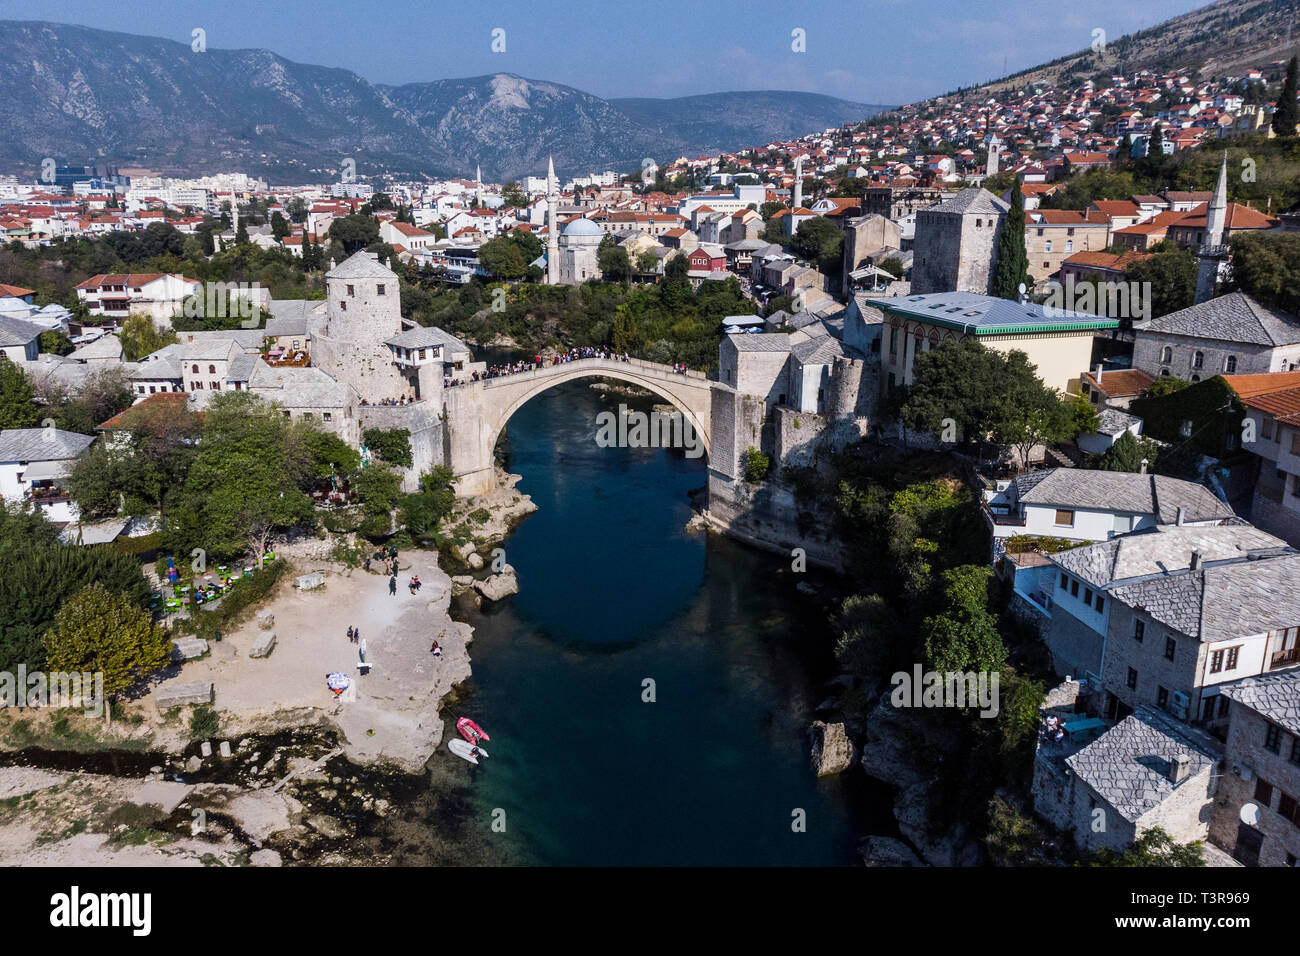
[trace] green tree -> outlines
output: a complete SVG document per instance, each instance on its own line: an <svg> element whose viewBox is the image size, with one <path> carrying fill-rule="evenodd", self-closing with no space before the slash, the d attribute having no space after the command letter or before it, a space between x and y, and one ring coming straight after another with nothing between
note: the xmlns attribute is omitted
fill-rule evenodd
<svg viewBox="0 0 1300 956"><path fill-rule="evenodd" d="M1000 672L1006 663L1006 649L997 628L996 618L989 610L991 569L984 565L965 565L942 572L936 597L941 611L924 619L922 626L922 638L927 668L942 673L971 671Z"/></svg>
<svg viewBox="0 0 1300 956"><path fill-rule="evenodd" d="M1229 239L1232 267L1232 283L1235 288L1248 294L1266 307L1294 315L1300 312L1300 234L1288 233L1252 233L1236 234Z"/></svg>
<svg viewBox="0 0 1300 956"><path fill-rule="evenodd" d="M1153 471L1159 452L1159 446L1153 441L1146 438L1134 436L1131 432L1125 431L1106 452L1101 455L1097 466L1099 470L1136 473L1143 471L1143 462L1148 471Z"/></svg>
<svg viewBox="0 0 1300 956"><path fill-rule="evenodd" d="M1188 844L1178 844L1163 828L1153 827L1145 832L1127 848L1120 853L1106 847L1081 860L1081 865L1092 867L1201 867L1205 865L1202 853L1202 842L1198 841Z"/></svg>
<svg viewBox="0 0 1300 956"><path fill-rule="evenodd" d="M410 442L410 432L406 429L383 429L371 428L363 431L363 444L372 452L383 460L394 465L408 468L412 466L413 460Z"/></svg>
<svg viewBox="0 0 1300 956"><path fill-rule="evenodd" d="M1025 243L1025 216L1023 196L1018 179L1011 191L1011 207L1004 219L998 241L992 287L992 295L1009 300L1018 300L1020 295L1019 287L1022 283L1028 286L1032 281L1028 276L1028 258Z"/></svg>
<svg viewBox="0 0 1300 956"><path fill-rule="evenodd" d="M518 182L510 182L503 185L501 195L503 201L506 206L521 208L527 206L528 202L527 194Z"/></svg>
<svg viewBox="0 0 1300 956"><path fill-rule="evenodd" d="M58 610L53 626L43 637L48 668L56 671L102 673L104 694L110 702L144 678L166 666L171 656L171 640L149 614L122 596L111 594L102 584L94 583L71 598ZM111 707L105 707L106 717L111 713Z"/></svg>
<svg viewBox="0 0 1300 956"><path fill-rule="evenodd" d="M618 282L627 281L631 276L632 270L626 250L616 244L599 249L598 256L598 265L605 280Z"/></svg>
<svg viewBox="0 0 1300 956"><path fill-rule="evenodd" d="M22 370L4 354L0 352L0 430L35 427L41 417L36 407L34 388Z"/></svg>
<svg viewBox="0 0 1300 956"><path fill-rule="evenodd" d="M751 483L759 483L767 477L771 467L771 460L769 456L757 449L750 447L742 454L742 472L745 481Z"/></svg>
<svg viewBox="0 0 1300 956"><path fill-rule="evenodd" d="M376 220L368 216L355 213L333 220L327 233L327 237L340 243L345 256L349 256L379 241L379 225Z"/></svg>
<svg viewBox="0 0 1300 956"><path fill-rule="evenodd" d="M50 354L65 356L75 350L75 346L65 333L58 330L43 331L38 337L38 344L39 352L43 354Z"/></svg>
<svg viewBox="0 0 1300 956"><path fill-rule="evenodd" d="M169 543L183 554L200 547L213 557L232 558L249 551L260 563L273 537L296 525L315 526L313 501L301 490L313 478L313 463L309 447L278 407L245 392L222 392L212 398L205 412L198 452L186 476L182 497L174 511L175 519L169 530Z"/></svg>
<svg viewBox="0 0 1300 956"><path fill-rule="evenodd" d="M1293 56L1288 63L1286 75L1271 123L1273 132L1279 137L1294 139L1297 134L1297 126L1300 122L1300 108L1297 101L1297 57Z"/></svg>
<svg viewBox="0 0 1300 956"><path fill-rule="evenodd" d="M1124 270L1125 280L1131 283L1149 284L1151 292L1151 316L1159 317L1194 305L1197 268L1195 254L1190 250L1181 250L1166 240L1151 246L1152 256L1129 263ZM1121 329L1131 328L1131 319L1121 318Z"/></svg>
<svg viewBox="0 0 1300 956"><path fill-rule="evenodd" d="M272 214L270 222L274 238L280 243L291 234L291 228L289 223L283 215L277 211Z"/></svg>
<svg viewBox="0 0 1300 956"><path fill-rule="evenodd" d="M484 270L493 276L506 279L518 279L526 274L527 264L518 245L506 236L499 236L484 243L479 250L479 260Z"/></svg>
<svg viewBox="0 0 1300 956"><path fill-rule="evenodd" d="M170 328L164 331L159 328L150 316L138 313L130 316L124 321L119 335L121 348L127 361L136 362L166 346L178 342L176 332Z"/></svg>

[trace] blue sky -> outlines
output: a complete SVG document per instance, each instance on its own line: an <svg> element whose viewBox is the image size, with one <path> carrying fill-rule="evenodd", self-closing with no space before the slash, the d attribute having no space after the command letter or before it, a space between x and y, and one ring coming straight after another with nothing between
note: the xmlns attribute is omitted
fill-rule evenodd
<svg viewBox="0 0 1300 956"><path fill-rule="evenodd" d="M874 103L905 103L985 80L1092 45L1094 29L1102 28L1111 39L1204 5L1204 0L1085 0L1056 4L1033 0L824 0L812 3L752 0L742 3L605 0L532 0L528 2L415 0L69 0L0 0L0 18L49 20L176 39L189 45L192 29L204 28L209 48L265 47L295 61L347 68L375 82L398 83L505 72L567 84L601 96L671 96L739 89L798 89ZM792 30L804 30L807 52L792 52ZM492 30L505 30L505 52L492 52Z"/></svg>

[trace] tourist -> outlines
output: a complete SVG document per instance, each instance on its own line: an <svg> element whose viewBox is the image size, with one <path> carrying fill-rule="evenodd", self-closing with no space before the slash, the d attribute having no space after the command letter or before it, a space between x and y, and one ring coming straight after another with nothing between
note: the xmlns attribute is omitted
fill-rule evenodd
<svg viewBox="0 0 1300 956"><path fill-rule="evenodd" d="M354 636L354 629L350 625L347 631L347 636L350 643L353 642Z"/></svg>
<svg viewBox="0 0 1300 956"><path fill-rule="evenodd" d="M356 643L360 641L360 635L359 628L353 628L353 642Z"/></svg>
<svg viewBox="0 0 1300 956"><path fill-rule="evenodd" d="M441 656L441 650L439 642L435 639L432 643L431 648L431 652L434 656L439 657Z"/></svg>
<svg viewBox="0 0 1300 956"><path fill-rule="evenodd" d="M390 577L389 588L390 595L395 596L396 592L397 584L397 579L395 574Z"/></svg>

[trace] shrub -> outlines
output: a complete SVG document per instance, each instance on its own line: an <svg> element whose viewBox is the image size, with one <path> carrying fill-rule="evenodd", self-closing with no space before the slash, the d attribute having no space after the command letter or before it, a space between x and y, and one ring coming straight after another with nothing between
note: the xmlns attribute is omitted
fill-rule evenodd
<svg viewBox="0 0 1300 956"><path fill-rule="evenodd" d="M197 741L210 740L218 735L220 728L220 719L216 711L211 706L200 706L191 713L190 724L190 734L192 739Z"/></svg>
<svg viewBox="0 0 1300 956"><path fill-rule="evenodd" d="M769 456L754 448L748 448L742 456L742 468L744 480L750 483L759 483L767 477L771 467L771 460Z"/></svg>

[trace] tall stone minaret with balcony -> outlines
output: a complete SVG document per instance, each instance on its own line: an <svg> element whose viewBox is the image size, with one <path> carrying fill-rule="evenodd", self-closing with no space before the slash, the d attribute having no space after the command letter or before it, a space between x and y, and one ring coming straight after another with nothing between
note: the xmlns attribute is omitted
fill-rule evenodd
<svg viewBox="0 0 1300 956"><path fill-rule="evenodd" d="M1195 302L1199 304L1212 298L1223 264L1228 259L1228 250L1225 241L1228 208L1226 151L1225 151L1216 188L1207 208L1205 233L1198 254L1198 270L1195 297Z"/></svg>
<svg viewBox="0 0 1300 956"><path fill-rule="evenodd" d="M558 218L558 209L559 191L552 158L548 160L547 183L547 283L553 285L560 283L558 237L559 233Z"/></svg>

